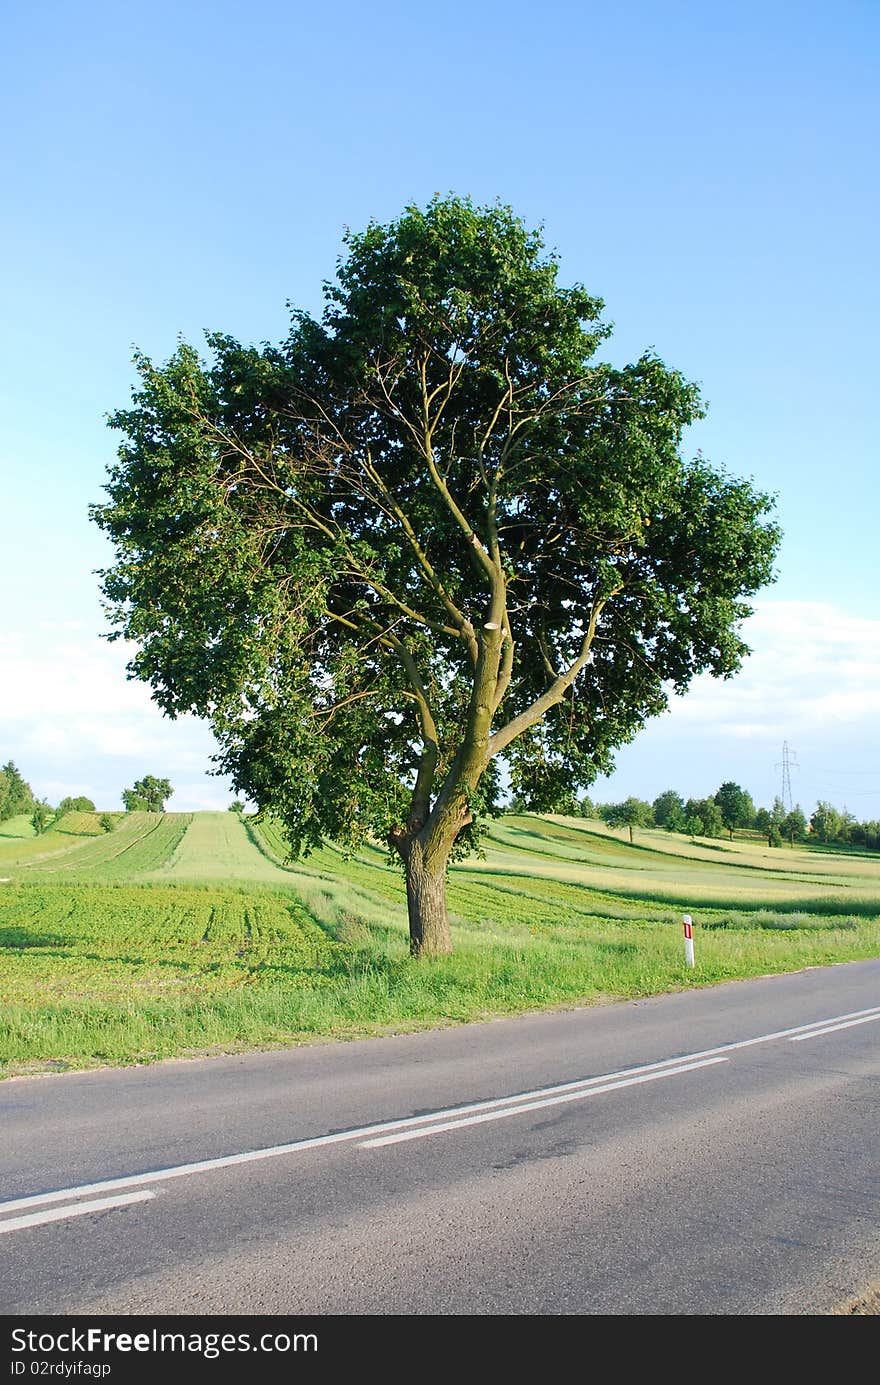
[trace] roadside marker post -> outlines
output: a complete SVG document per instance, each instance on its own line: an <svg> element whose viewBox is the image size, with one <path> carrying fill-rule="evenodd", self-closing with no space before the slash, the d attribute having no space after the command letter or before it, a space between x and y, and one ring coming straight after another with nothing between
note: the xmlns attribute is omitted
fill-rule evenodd
<svg viewBox="0 0 880 1385"><path fill-rule="evenodd" d="M693 922L692 917L688 914L683 915L684 938L685 960L687 966L692 967L695 965L693 933Z"/></svg>

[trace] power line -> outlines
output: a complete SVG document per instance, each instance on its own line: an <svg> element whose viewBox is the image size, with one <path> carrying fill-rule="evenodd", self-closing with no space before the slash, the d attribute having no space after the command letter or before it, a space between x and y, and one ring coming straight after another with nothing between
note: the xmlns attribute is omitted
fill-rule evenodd
<svg viewBox="0 0 880 1385"><path fill-rule="evenodd" d="M864 769L856 770L820 767L816 767L816 774L853 775L880 775L880 769Z"/></svg>
<svg viewBox="0 0 880 1385"><path fill-rule="evenodd" d="M839 786L823 786L819 785L817 790L821 793L832 793L836 794L845 793L847 798L856 797L877 797L880 789L858 790L843 790Z"/></svg>

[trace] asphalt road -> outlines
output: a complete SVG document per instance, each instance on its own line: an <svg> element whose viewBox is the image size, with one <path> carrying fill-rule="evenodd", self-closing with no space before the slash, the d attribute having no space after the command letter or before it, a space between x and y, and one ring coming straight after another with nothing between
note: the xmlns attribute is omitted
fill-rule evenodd
<svg viewBox="0 0 880 1385"><path fill-rule="evenodd" d="M876 1278L880 1263L880 959L626 1003L388 1038L253 1055L10 1081L0 1086L0 1311L9 1314L808 1314L825 1313Z"/></svg>

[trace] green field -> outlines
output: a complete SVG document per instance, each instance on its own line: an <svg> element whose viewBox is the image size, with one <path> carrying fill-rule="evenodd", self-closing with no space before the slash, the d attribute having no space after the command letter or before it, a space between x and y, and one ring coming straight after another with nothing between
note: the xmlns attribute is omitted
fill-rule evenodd
<svg viewBox="0 0 880 1385"><path fill-rule="evenodd" d="M638 831L635 843L591 820L511 814L492 825L483 857L457 866L450 872L449 897L456 950L453 957L415 963L408 957L404 879L378 847L347 859L329 843L300 863L288 863L285 839L277 824L219 813L115 815L114 831L104 832L99 814L70 813L37 838L25 818L3 823L0 837L0 1063L5 1074L114 1063L412 1028L568 1004L589 1003L876 955L880 952L880 859L875 855L809 847L770 849L760 839L695 842L659 831ZM681 912L696 919L697 968L683 966Z"/></svg>

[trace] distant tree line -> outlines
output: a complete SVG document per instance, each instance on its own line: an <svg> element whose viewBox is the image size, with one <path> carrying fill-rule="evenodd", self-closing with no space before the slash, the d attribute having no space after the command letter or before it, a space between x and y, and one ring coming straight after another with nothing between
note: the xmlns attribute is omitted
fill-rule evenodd
<svg viewBox="0 0 880 1385"><path fill-rule="evenodd" d="M676 790L665 790L652 803L632 796L619 803L595 803L588 797L576 798L573 794L557 806L560 812L604 821L610 828L627 827L631 843L636 827L655 827L696 838L734 837L736 830L758 831L765 836L771 848L808 839L828 845L849 845L880 852L880 820L859 821L845 806L839 810L826 801L819 801L808 822L800 804L788 812L778 796L770 809L755 807L751 794L733 781L727 781L710 797L685 799ZM28 814L38 835L68 812L96 812L94 801L84 795L64 797L56 809L38 798L11 760L0 768L0 822L17 815ZM173 790L169 780L147 775L121 794L126 811L162 812ZM529 805L521 795L515 795L511 804L512 811L527 811ZM99 822L104 831L112 831L116 822L105 812ZM246 805L238 798L229 805L230 812L243 813Z"/></svg>
<svg viewBox="0 0 880 1385"><path fill-rule="evenodd" d="M737 830L757 831L765 836L770 846L779 847L785 839L792 845L808 836L808 822L800 804L788 811L779 797L775 798L772 808L756 808L751 794L733 781L725 781L713 795L703 799L684 799L675 790L667 790L650 805L655 825L669 831L684 833L692 837L719 837L726 834L731 841Z"/></svg>
<svg viewBox="0 0 880 1385"><path fill-rule="evenodd" d="M0 823L14 816L29 815L35 831L39 836L51 825L59 822L69 812L96 813L96 804L85 795L65 796L55 809L47 801L38 799L12 760L0 767ZM126 811L164 812L165 801L174 793L169 780L146 775L130 789L123 790L122 797ZM100 827L107 832L114 830L115 821L111 814L103 813L100 819Z"/></svg>
<svg viewBox="0 0 880 1385"><path fill-rule="evenodd" d="M53 810L47 802L37 799L30 785L24 779L14 762L10 761L0 768L0 821L24 814L30 814L32 825L39 836L54 816Z"/></svg>
<svg viewBox="0 0 880 1385"><path fill-rule="evenodd" d="M828 802L820 801L810 819L811 834L820 842L831 844L848 844L874 850L880 850L880 820L868 820L860 823L847 808L837 810Z"/></svg>
<svg viewBox="0 0 880 1385"><path fill-rule="evenodd" d="M0 821L4 821L14 816L32 812L36 803L36 799L30 786L24 779L14 763L11 760L0 768Z"/></svg>
<svg viewBox="0 0 880 1385"><path fill-rule="evenodd" d="M627 828L632 843L635 828L655 827L696 838L717 838L726 834L731 841L737 830L759 831L773 848L787 842L792 845L806 839L832 845L852 845L880 851L880 821L859 822L846 808L838 810L826 802L819 802L808 821L800 804L788 811L780 797L775 797L772 808L756 808L751 795L734 781L727 781L710 797L686 799L675 790L665 790L652 803L633 796L618 803L595 803L588 797L577 799L573 796L559 807L559 811L602 820L609 826ZM522 800L516 798L511 806L519 812L528 807Z"/></svg>

